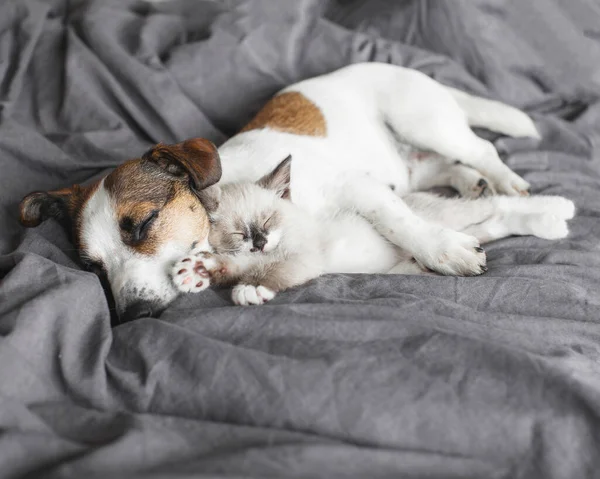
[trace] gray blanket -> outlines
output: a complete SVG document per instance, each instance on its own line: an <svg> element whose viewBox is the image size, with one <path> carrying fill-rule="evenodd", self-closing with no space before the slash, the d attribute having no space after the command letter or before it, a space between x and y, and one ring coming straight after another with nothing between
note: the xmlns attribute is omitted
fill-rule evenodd
<svg viewBox="0 0 600 479"><path fill-rule="evenodd" d="M600 69L600 7L596 0L444 0L366 1L272 0L174 1L158 4L127 0L18 0L0 2L0 254L0 477L68 478L267 477L378 478L600 478ZM558 194L574 199L579 210L569 238L555 243L530 237L504 239L488 246L489 273L477 278L331 275L280 295L266 307L234 308L223 292L211 291L179 298L159 319L136 321L110 329L110 309L97 276L81 271L72 245L55 221L26 232L17 225L18 201L31 190L62 187L91 178L156 144L202 135L220 143L244 124L268 97L287 84L358 61L383 61L420 69L444 83L530 110L545 138L540 146L508 138L494 138L507 163L531 182L535 193Z"/></svg>

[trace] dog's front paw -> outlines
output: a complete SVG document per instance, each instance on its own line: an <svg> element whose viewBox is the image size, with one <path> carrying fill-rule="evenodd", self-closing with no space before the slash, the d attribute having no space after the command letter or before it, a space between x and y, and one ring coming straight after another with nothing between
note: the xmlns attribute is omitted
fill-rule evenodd
<svg viewBox="0 0 600 479"><path fill-rule="evenodd" d="M415 255L415 259L423 266L443 275L466 276L474 276L482 274L487 271L485 252L475 237L451 230L443 229L426 241L421 252Z"/></svg>
<svg viewBox="0 0 600 479"><path fill-rule="evenodd" d="M173 282L179 291L185 293L198 293L209 287L211 282L211 276L219 267L218 262L211 253L203 252L188 255L174 265L172 271Z"/></svg>
<svg viewBox="0 0 600 479"><path fill-rule="evenodd" d="M273 299L276 294L273 290L264 286L258 286L243 284L239 284L233 288L232 295L232 299L235 304L243 306L252 305L260 305Z"/></svg>

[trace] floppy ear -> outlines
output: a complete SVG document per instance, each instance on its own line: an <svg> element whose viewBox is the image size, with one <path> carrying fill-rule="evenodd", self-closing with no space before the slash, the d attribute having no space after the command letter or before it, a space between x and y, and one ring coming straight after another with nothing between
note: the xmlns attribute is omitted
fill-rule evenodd
<svg viewBox="0 0 600 479"><path fill-rule="evenodd" d="M50 218L58 219L65 226L69 224L71 218L72 206L76 201L79 191L78 185L72 187L54 191L43 192L39 191L31 193L24 198L20 204L20 221L23 226L30 227L36 227L42 222Z"/></svg>
<svg viewBox="0 0 600 479"><path fill-rule="evenodd" d="M291 175L291 163L292 157L290 154L270 173L261 178L258 182L258 185L266 189L274 190L278 196L285 199L290 199L291 195L290 187Z"/></svg>
<svg viewBox="0 0 600 479"><path fill-rule="evenodd" d="M198 192L218 182L222 174L220 158L216 146L207 139L198 138L187 140L177 144L169 145L159 144L154 147L142 157L146 160L155 163L167 173L176 177L188 177L191 188Z"/></svg>

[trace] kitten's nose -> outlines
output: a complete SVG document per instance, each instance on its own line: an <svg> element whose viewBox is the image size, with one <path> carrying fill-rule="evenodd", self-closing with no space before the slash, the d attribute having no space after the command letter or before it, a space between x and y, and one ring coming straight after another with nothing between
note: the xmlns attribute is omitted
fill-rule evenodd
<svg viewBox="0 0 600 479"><path fill-rule="evenodd" d="M267 243L267 239L262 235L257 235L253 237L253 247L250 252L253 252L262 251L264 247Z"/></svg>

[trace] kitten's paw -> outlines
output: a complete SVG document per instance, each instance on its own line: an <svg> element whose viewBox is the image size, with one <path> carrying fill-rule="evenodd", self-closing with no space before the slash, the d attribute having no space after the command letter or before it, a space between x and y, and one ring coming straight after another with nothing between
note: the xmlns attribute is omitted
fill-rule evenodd
<svg viewBox="0 0 600 479"><path fill-rule="evenodd" d="M436 234L428 237L421 252L415 254L415 259L423 266L443 275L464 276L474 276L482 274L487 271L485 252L475 237L451 230L444 229L432 232Z"/></svg>
<svg viewBox="0 0 600 479"><path fill-rule="evenodd" d="M210 279L212 272L218 269L218 263L210 253L200 252L196 254L191 254L185 257L174 265L172 271L173 282L179 291L185 293L197 293L202 291L209 287L211 282Z"/></svg>
<svg viewBox="0 0 600 479"><path fill-rule="evenodd" d="M567 237L569 233L567 222L560 215L550 214L533 214L528 216L527 223L531 234L543 239L553 240L560 239Z"/></svg>
<svg viewBox="0 0 600 479"><path fill-rule="evenodd" d="M545 196L542 195L530 197L529 201L532 209L537 213L552 214L557 216L564 220L572 219L575 215L575 206L573 202L566 198L558 196Z"/></svg>
<svg viewBox="0 0 600 479"><path fill-rule="evenodd" d="M527 214L542 214L555 215L564 220L572 219L575 215L576 209L574 203L565 197L555 196L535 195L527 198L519 198L499 197L494 200L499 208L507 215L513 215L514 213Z"/></svg>
<svg viewBox="0 0 600 479"><path fill-rule="evenodd" d="M233 288L232 295L232 299L235 304L243 306L252 305L260 305L273 299L276 294L273 290L264 286L258 286L243 284L239 284Z"/></svg>

